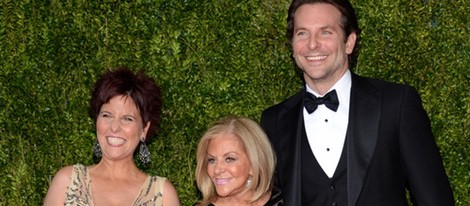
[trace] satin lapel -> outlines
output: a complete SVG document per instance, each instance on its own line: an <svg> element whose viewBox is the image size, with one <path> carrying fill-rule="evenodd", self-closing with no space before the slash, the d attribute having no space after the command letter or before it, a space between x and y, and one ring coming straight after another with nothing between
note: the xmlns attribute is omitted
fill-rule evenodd
<svg viewBox="0 0 470 206"><path fill-rule="evenodd" d="M370 84L368 80L353 74L352 79L352 83L350 107L349 122L347 134L347 153L348 193L348 205L355 205L361 191L363 187L365 176L369 167L375 151L378 136L378 132L381 110L381 94L374 86Z"/></svg>
<svg viewBox="0 0 470 206"><path fill-rule="evenodd" d="M301 91L292 99L284 104L278 120L280 130L278 130L280 137L289 137L287 138L279 138L284 141L279 142L283 154L287 155L280 161L284 161L283 165L285 165L283 175L287 175L287 178L280 178L285 179L289 179L290 181L284 183L284 190L283 192L287 198L284 201L285 205L301 205L300 201L301 199L301 181L300 164L301 166L300 157L300 138L303 122L302 109L303 91Z"/></svg>

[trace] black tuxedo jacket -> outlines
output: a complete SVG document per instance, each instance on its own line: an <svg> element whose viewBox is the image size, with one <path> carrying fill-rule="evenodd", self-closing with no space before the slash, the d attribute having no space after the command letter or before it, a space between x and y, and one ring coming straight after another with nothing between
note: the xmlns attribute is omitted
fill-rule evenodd
<svg viewBox="0 0 470 206"><path fill-rule="evenodd" d="M352 73L352 83L348 127L345 145L347 154L347 175L348 205L407 205L406 192L405 187L409 189L413 201L418 205L441 205L445 206L454 205L453 195L442 162L440 155L431 130L429 118L422 106L419 94L412 87L361 77ZM277 155L276 180L282 190L285 206L302 206L301 200L300 147L300 137L303 123L302 104L305 88L295 95L284 101L267 109L262 113L261 124L272 143Z"/></svg>

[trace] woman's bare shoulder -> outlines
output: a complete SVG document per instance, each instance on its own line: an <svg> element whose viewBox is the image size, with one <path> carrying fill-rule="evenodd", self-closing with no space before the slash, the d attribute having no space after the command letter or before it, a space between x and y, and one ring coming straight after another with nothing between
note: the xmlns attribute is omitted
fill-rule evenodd
<svg viewBox="0 0 470 206"><path fill-rule="evenodd" d="M74 167L75 166L68 166L61 168L54 176L50 185L44 201L44 205L47 206L52 205L50 206L57 205L63 205L65 200L65 196L68 184L70 183L72 174Z"/></svg>
<svg viewBox="0 0 470 206"><path fill-rule="evenodd" d="M180 204L177 192L175 188L172 183L168 180L165 180L163 191L163 205L175 206L179 206Z"/></svg>

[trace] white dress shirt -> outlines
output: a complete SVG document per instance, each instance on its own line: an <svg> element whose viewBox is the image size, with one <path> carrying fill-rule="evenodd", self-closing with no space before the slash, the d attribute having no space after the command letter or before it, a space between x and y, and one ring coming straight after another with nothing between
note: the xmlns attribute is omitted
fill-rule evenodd
<svg viewBox="0 0 470 206"><path fill-rule="evenodd" d="M351 72L348 70L334 86L328 91L336 90L339 102L339 106L336 112L329 109L323 104L318 106L316 110L310 114L307 111L304 106L303 112L305 128L310 147L317 161L327 176L331 178L334 174L340 159L345 141L348 121L350 101L351 81ZM318 97L322 97L307 86L306 84L307 93L308 91Z"/></svg>

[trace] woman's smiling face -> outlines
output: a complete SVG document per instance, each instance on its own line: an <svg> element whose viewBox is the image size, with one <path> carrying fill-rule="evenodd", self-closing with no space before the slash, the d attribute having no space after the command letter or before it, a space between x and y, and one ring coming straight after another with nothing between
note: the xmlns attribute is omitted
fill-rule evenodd
<svg viewBox="0 0 470 206"><path fill-rule="evenodd" d="M101 109L97 118L96 124L97 136L99 142L103 153L103 158L114 160L124 159L128 158L132 159L133 153L139 143L141 137L145 137L149 126L149 124L144 127L142 121L141 115L131 97L122 96L116 96L110 99L108 103L102 105Z"/></svg>
<svg viewBox="0 0 470 206"><path fill-rule="evenodd" d="M216 192L220 198L232 197L236 197L244 199L243 197L247 190L246 183L249 178L250 178L252 171L251 163L240 140L234 135L230 133L221 133L212 138L209 143L207 156L208 160L207 171L215 186Z"/></svg>

